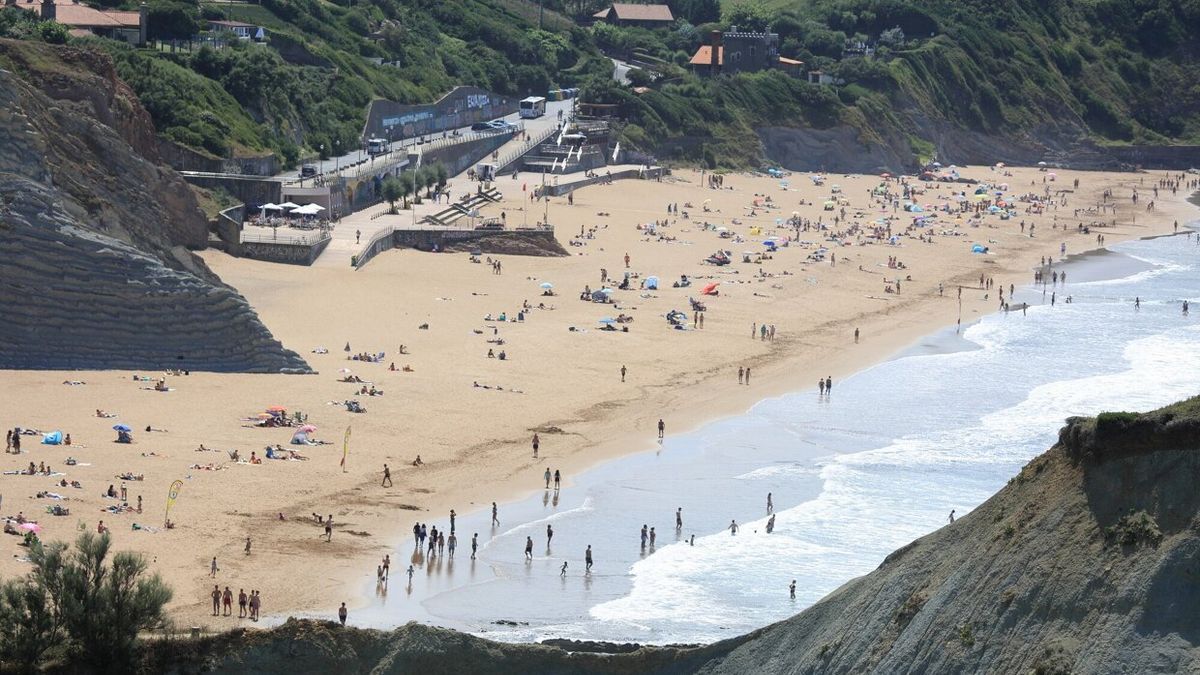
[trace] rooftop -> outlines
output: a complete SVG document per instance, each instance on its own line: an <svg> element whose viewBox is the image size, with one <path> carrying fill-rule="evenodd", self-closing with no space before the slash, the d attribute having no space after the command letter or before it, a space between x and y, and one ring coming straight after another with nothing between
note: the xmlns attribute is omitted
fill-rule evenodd
<svg viewBox="0 0 1200 675"><path fill-rule="evenodd" d="M67 0L55 0L55 19L57 23L72 27L101 28L138 28L140 24L140 16L138 11L101 11ZM18 2L18 7L36 12L41 16L41 3L33 1Z"/></svg>
<svg viewBox="0 0 1200 675"><path fill-rule="evenodd" d="M692 57L690 61L690 65L712 65L712 51L713 47L709 45L701 45ZM723 50L721 46L717 46L717 65L723 64Z"/></svg>
<svg viewBox="0 0 1200 675"><path fill-rule="evenodd" d="M641 4L615 3L609 8L592 15L596 18L605 19L610 17L610 12L617 20L636 21L652 21L671 22L675 19L668 5L662 4Z"/></svg>

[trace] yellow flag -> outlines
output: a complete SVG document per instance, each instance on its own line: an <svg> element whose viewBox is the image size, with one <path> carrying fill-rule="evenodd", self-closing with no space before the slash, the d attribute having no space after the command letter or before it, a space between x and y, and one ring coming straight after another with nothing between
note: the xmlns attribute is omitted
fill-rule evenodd
<svg viewBox="0 0 1200 675"><path fill-rule="evenodd" d="M349 446L349 442L351 434L351 429L349 425L344 433L343 455L340 464L343 469L343 472L346 472L346 467L348 456Z"/></svg>
<svg viewBox="0 0 1200 675"><path fill-rule="evenodd" d="M179 492L183 486L183 481L177 480L171 484L166 505L166 518L169 522L169 514L170 510L176 502Z"/></svg>

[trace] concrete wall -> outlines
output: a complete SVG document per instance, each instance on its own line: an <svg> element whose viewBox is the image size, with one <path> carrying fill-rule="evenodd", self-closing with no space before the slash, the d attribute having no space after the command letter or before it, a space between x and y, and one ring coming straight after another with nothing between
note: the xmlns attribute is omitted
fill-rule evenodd
<svg viewBox="0 0 1200 675"><path fill-rule="evenodd" d="M375 101L371 104L364 129L364 136L387 138L393 141L442 131L470 125L477 122L486 121L516 112L518 108L518 98L501 96L476 87L464 86L452 90L436 102L429 104L409 105L388 101Z"/></svg>
<svg viewBox="0 0 1200 675"><path fill-rule="evenodd" d="M656 179L666 174L667 170L663 167L652 167L646 170L634 169L629 169L613 172L610 176L602 174L597 176L564 182L557 185L547 184L544 189L545 193L554 196L562 196L574 190L591 185L602 183L610 179L614 180L623 179Z"/></svg>
<svg viewBox="0 0 1200 675"><path fill-rule="evenodd" d="M183 174L183 178L192 184L209 189L223 189L238 200L246 204L277 203L281 201L282 183L278 179L188 174Z"/></svg>
<svg viewBox="0 0 1200 675"><path fill-rule="evenodd" d="M424 153L421 160L424 166L431 166L438 163L445 165L450 176L454 176L490 156L492 152L500 148L513 137L514 133L501 133L465 143L448 146Z"/></svg>
<svg viewBox="0 0 1200 675"><path fill-rule="evenodd" d="M229 243L236 243L240 241L240 236L244 220L245 206L241 204L221 211L216 218L216 234L221 241Z"/></svg>
<svg viewBox="0 0 1200 675"><path fill-rule="evenodd" d="M266 261L288 264L311 265L328 245L331 239L325 238L314 244L308 245L291 244L274 242L241 242L240 247L240 255L249 258Z"/></svg>
<svg viewBox="0 0 1200 675"><path fill-rule="evenodd" d="M157 143L160 156L167 165L178 171L192 171L214 173L229 173L256 176L272 176L280 171L278 159L272 152L259 156L231 158L218 158L187 148L160 136Z"/></svg>

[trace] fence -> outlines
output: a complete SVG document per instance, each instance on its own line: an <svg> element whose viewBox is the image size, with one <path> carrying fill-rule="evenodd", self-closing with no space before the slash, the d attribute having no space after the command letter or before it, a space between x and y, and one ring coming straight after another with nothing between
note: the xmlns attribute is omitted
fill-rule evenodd
<svg viewBox="0 0 1200 675"><path fill-rule="evenodd" d="M331 232L324 229L318 232L299 234L288 232L281 234L276 233L270 234L249 234L243 232L240 238L240 243L278 244L285 245L308 246L318 244L323 241L331 239Z"/></svg>
<svg viewBox="0 0 1200 675"><path fill-rule="evenodd" d="M388 227L380 230L373 235L364 248L357 255L352 258L352 265L357 271L374 257L383 251L394 248L394 227Z"/></svg>
<svg viewBox="0 0 1200 675"><path fill-rule="evenodd" d="M559 129L550 127L535 135L527 142L525 146L509 153L498 161L495 171L497 176L505 170L512 164L541 144L559 132Z"/></svg>

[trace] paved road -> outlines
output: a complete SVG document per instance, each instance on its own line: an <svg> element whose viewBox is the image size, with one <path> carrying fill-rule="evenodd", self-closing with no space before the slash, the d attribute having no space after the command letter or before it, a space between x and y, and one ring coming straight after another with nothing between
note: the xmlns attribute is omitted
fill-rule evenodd
<svg viewBox="0 0 1200 675"><path fill-rule="evenodd" d="M628 72L635 67L614 58L610 58L614 66L613 78L617 83L625 85L629 83Z"/></svg>
<svg viewBox="0 0 1200 675"><path fill-rule="evenodd" d="M517 113L500 118L513 124L524 127L531 135L548 125L553 126L557 124L559 110L565 118L570 112L574 103L574 99L562 101L547 101L547 114L541 118L522 120ZM333 173L340 167L344 167L369 158L368 154L359 148L345 154L325 160L308 162L317 165L319 174ZM396 150L418 146L418 138L397 140L390 144L390 149ZM281 173L276 176L288 181L299 178L299 168ZM456 129L448 130L449 133L470 131L470 127L466 126ZM431 139L443 136L440 132L427 137Z"/></svg>

